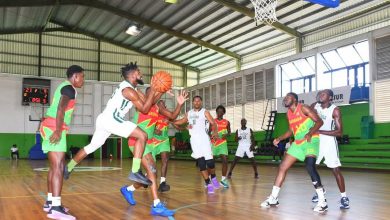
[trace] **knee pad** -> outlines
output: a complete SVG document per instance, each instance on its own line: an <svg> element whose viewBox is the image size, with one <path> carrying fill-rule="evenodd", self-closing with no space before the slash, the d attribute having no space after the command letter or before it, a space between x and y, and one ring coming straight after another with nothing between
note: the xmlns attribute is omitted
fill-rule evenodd
<svg viewBox="0 0 390 220"><path fill-rule="evenodd" d="M214 159L211 159L206 161L207 167L207 168L212 169L216 168L215 167L215 163Z"/></svg>
<svg viewBox="0 0 390 220"><path fill-rule="evenodd" d="M318 173L315 166L316 166L315 161L316 163L316 158L311 157L307 157L305 160L306 168L311 178L313 184L315 188L321 187L322 186L319 174Z"/></svg>
<svg viewBox="0 0 390 220"><path fill-rule="evenodd" d="M203 171L207 169L206 165L206 161L204 157L199 158L197 160L198 166L201 172L202 171Z"/></svg>

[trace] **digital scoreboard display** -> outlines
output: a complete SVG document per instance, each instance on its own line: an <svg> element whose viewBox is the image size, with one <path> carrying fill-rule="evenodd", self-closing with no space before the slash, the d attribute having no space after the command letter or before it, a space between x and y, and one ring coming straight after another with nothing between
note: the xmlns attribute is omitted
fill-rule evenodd
<svg viewBox="0 0 390 220"><path fill-rule="evenodd" d="M45 79L33 78L23 78L23 84L22 89L23 87L22 96L22 105L28 105L31 103L39 103L45 105L45 104L49 104L50 98L49 100L50 92L50 80Z"/></svg>

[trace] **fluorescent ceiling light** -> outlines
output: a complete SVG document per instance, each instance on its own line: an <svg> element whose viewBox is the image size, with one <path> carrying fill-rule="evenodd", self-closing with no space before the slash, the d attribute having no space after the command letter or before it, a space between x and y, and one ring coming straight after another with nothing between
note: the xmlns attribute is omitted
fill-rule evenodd
<svg viewBox="0 0 390 220"><path fill-rule="evenodd" d="M132 25L126 30L126 34L128 34L134 36L138 36L141 32L142 31L141 28L137 27L137 25Z"/></svg>

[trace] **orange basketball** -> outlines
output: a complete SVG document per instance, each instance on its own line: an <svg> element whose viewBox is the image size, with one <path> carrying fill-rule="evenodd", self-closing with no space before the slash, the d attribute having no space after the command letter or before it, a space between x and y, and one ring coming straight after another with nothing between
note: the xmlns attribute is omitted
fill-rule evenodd
<svg viewBox="0 0 390 220"><path fill-rule="evenodd" d="M170 90L172 86L172 77L168 72L162 71L157 71L153 76L151 80L151 86L157 91L162 93L166 92Z"/></svg>

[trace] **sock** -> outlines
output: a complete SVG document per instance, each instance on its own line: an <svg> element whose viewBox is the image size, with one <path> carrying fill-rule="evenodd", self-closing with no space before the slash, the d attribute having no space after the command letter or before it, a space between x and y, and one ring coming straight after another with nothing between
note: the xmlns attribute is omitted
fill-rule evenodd
<svg viewBox="0 0 390 220"><path fill-rule="evenodd" d="M224 181L226 178L226 176L222 176L221 181Z"/></svg>
<svg viewBox="0 0 390 220"><path fill-rule="evenodd" d="M276 186L273 186L273 187L272 191L271 196L275 198L278 198L279 190L280 192L280 187Z"/></svg>
<svg viewBox="0 0 390 220"><path fill-rule="evenodd" d="M52 197L52 206L61 206L61 197Z"/></svg>
<svg viewBox="0 0 390 220"><path fill-rule="evenodd" d="M52 201L52 193L48 193L47 196L47 201Z"/></svg>
<svg viewBox="0 0 390 220"><path fill-rule="evenodd" d="M342 192L344 193L341 193L341 197L347 197L347 196L346 192Z"/></svg>
<svg viewBox="0 0 390 220"><path fill-rule="evenodd" d="M71 172L77 164L77 162L72 159L67 165L68 171Z"/></svg>
<svg viewBox="0 0 390 220"><path fill-rule="evenodd" d="M212 174L210 175L212 180L214 178L216 177L216 174Z"/></svg>
<svg viewBox="0 0 390 220"><path fill-rule="evenodd" d="M160 184L166 181L166 178L165 177L161 177L160 180Z"/></svg>
<svg viewBox="0 0 390 220"><path fill-rule="evenodd" d="M159 199L155 199L153 202L155 208L160 202L160 200Z"/></svg>
<svg viewBox="0 0 390 220"><path fill-rule="evenodd" d="M128 191L132 191L132 192L136 190L134 186L135 185L130 185L132 186L128 186L127 189Z"/></svg>
<svg viewBox="0 0 390 220"><path fill-rule="evenodd" d="M324 201L325 201L325 197L323 188L317 188L316 190L318 197L319 202Z"/></svg>
<svg viewBox="0 0 390 220"><path fill-rule="evenodd" d="M141 159L139 158L133 158L132 167L132 172L134 173L138 172L139 168L140 170Z"/></svg>
<svg viewBox="0 0 390 220"><path fill-rule="evenodd" d="M208 178L204 180L206 181L205 182L207 185L210 184L210 179Z"/></svg>

